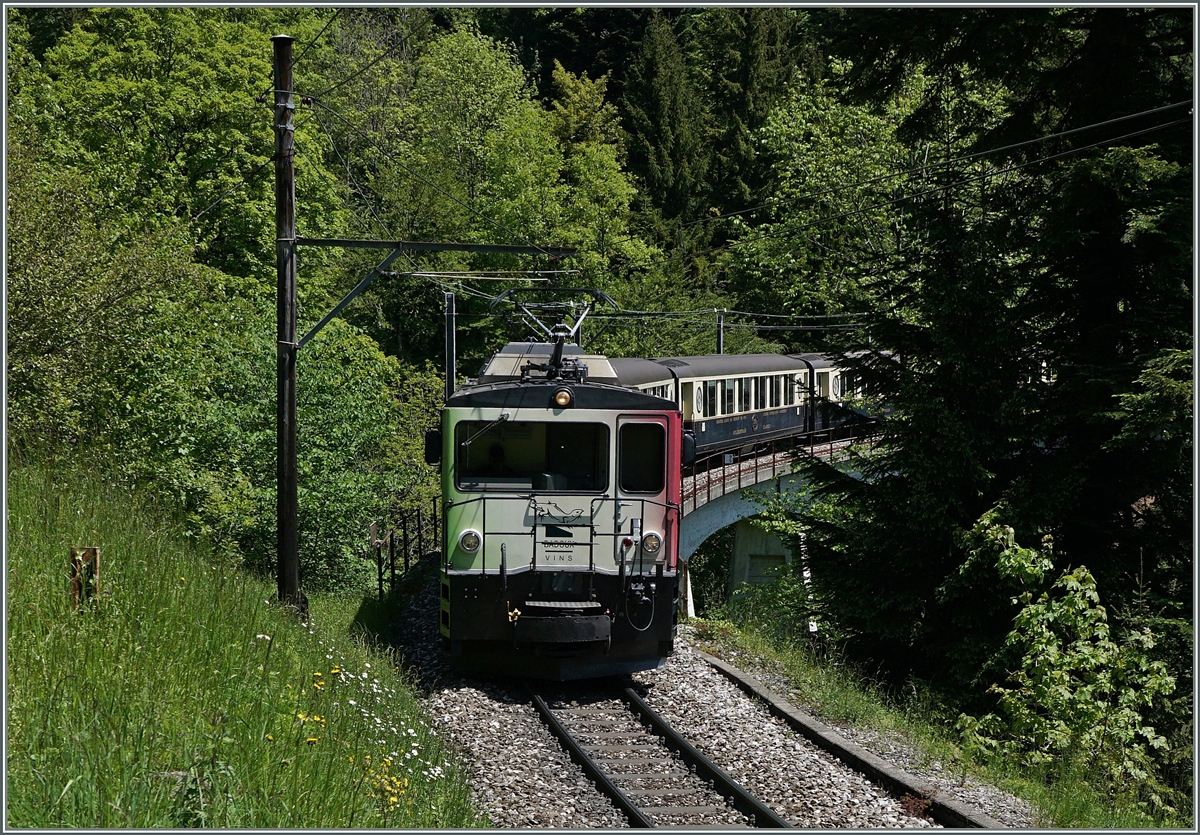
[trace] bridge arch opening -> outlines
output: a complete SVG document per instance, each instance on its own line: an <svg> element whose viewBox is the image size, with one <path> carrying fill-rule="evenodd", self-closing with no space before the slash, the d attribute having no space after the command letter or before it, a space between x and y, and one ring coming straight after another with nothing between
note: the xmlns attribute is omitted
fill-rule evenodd
<svg viewBox="0 0 1200 835"><path fill-rule="evenodd" d="M712 616L723 606L729 604L734 594L744 586L774 582L782 568L793 563L793 549L776 534L765 530L754 523L755 517L746 517L717 530L696 548L687 564L687 574L693 614L702 617Z"/></svg>

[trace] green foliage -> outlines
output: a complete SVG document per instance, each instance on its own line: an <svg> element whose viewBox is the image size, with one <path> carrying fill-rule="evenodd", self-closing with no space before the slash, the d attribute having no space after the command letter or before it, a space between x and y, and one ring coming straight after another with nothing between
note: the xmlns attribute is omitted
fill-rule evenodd
<svg viewBox="0 0 1200 835"><path fill-rule="evenodd" d="M804 13L789 9L716 7L696 10L687 20L690 58L702 80L705 109L711 116L712 157L708 205L716 207L721 214L740 210L763 198L768 175L767 167L759 156L759 133L788 90L790 84L813 45L803 29Z"/></svg>
<svg viewBox="0 0 1200 835"><path fill-rule="evenodd" d="M756 287L759 268L776 299L790 292L805 306L848 299L866 304L868 330L842 343L857 352L853 372L893 411L872 451L853 466L860 478L816 461L805 466L817 503L782 512L805 536L817 604L856 656L876 660L897 679L914 673L943 683L946 695L978 715L988 686L1003 682L1028 649L1006 640L1013 627L1010 597L1021 592L1020 577L972 554L968 532L987 509L1005 501L1017 537L1052 531L1059 566L1086 564L1109 604L1114 633L1135 637L1151 612L1170 619L1192 596L1190 422L1190 235L1179 221L1191 210L1182 185L1190 176L1190 137L1165 115L1118 128L1058 133L1190 99L1190 36L1173 11L1047 10L904 10L820 15L835 57L825 82L829 95L798 103L814 117L785 122L778 148L817 163L794 171L854 177L842 158L888 179L887 194L863 195L829 182L829 206L782 232L825 246L830 267L870 252L879 258L842 273L853 280L812 293L817 277L790 287L785 264L818 262L815 247L758 245L745 287ZM1192 726L1191 710L1159 693L1138 703L1145 726L1170 739ZM1189 666L1186 644L1150 646L1131 637L1128 659L1145 658L1181 680ZM821 130L874 125L858 139L852 130L824 157L804 144ZM1156 770L1175 755L1147 745L1147 760ZM892 153L871 160L872 141L882 132ZM1190 777L1172 777L1173 788L1190 792ZM1025 143L996 154L981 152L1017 140ZM1095 72L1113 80L1111 90L1095 83ZM1121 683L1106 696L1119 706Z"/></svg>
<svg viewBox="0 0 1200 835"><path fill-rule="evenodd" d="M650 203L667 218L689 217L706 208L701 202L706 192L710 153L706 145L708 115L703 106L699 90L691 74L673 22L667 14L655 10L648 23L641 43L641 51L626 80L622 105L629 137L630 166L644 182L644 192Z"/></svg>
<svg viewBox="0 0 1200 835"><path fill-rule="evenodd" d="M191 226L188 216L232 186L257 159L252 148L270 147L270 119L255 122L257 109L236 100L262 91L250 86L269 53L268 26L286 21L273 13L161 10L92 10L46 46L47 71L29 54L19 17L11 47L15 77L9 175L9 427L12 446L60 454L64 446L83 446L122 462L121 477L171 495L185 504L191 535L206 537L221 554L269 571L275 549L275 305L271 283L197 266L197 260L254 272L273 259L273 234L262 239L272 212L265 179L231 191L222 211ZM357 556L370 520L384 521L402 503L427 499L433 478L413 453L425 422L406 414L402 386L410 383L427 409L430 374L405 371L353 328L335 322L301 353L299 380L302 563L307 587L354 589L370 583L369 566ZM332 261L307 257L301 273L302 328L309 309L328 310L325 287ZM319 218L320 165L297 172ZM195 62L204 63L202 99L193 95L186 76ZM132 103L139 107L124 130L130 141L117 143L116 125ZM86 88L86 111L65 94L75 83ZM319 232L339 216L333 211L306 229ZM262 262L237 260L255 251L266 257Z"/></svg>
<svg viewBox="0 0 1200 835"><path fill-rule="evenodd" d="M1103 830L1166 827L1186 828L1190 825L1187 815L1174 815L1161 807L1153 814L1111 793L1111 787L1098 781L1089 761L1073 760L1035 768L998 750L985 758L974 756L970 742L954 731L956 711L941 701L927 683L913 678L900 685L888 684L834 643L778 639L767 631L727 620L699 619L691 623L702 648L766 680L789 701L809 713L832 723L845 723L901 741L927 763L940 765L943 773L963 779L970 777L1009 792L1031 804L1031 826Z"/></svg>
<svg viewBox="0 0 1200 835"><path fill-rule="evenodd" d="M114 401L119 398L122 372L129 364L147 359L152 352L152 322L170 290L185 292L195 279L189 236L179 224L163 222L142 226L134 219L113 215L113 206L84 170L60 167L45 157L25 111L14 115L8 144L7 301L8 324L7 361L9 438L16 443L53 446L92 441L115 427Z"/></svg>
<svg viewBox="0 0 1200 835"><path fill-rule="evenodd" d="M891 307L894 300L875 286L871 279L910 246L912 233L889 205L897 193L897 171L911 163L910 153L896 138L897 128L911 104L912 93L892 99L882 107L843 104L837 95L851 66L847 62L831 61L825 80L798 80L764 123L758 135L764 159L770 162L775 185L772 200L757 213L762 220L751 228L747 216L726 220L727 233L738 238L730 266L731 284L744 308L801 315L860 314L877 306ZM803 344L804 335L790 341Z"/></svg>
<svg viewBox="0 0 1200 835"><path fill-rule="evenodd" d="M688 573L694 610L697 616L703 618L714 618L724 611L734 543L735 526L730 525L715 533L699 545L688 561Z"/></svg>
<svg viewBox="0 0 1200 835"><path fill-rule="evenodd" d="M201 292L180 298L165 312L148 357L127 371L123 426L111 442L128 455L130 476L161 485L186 501L193 534L206 536L225 554L238 555L263 572L273 571L275 549L275 400L274 301L270 292L252 282L211 274ZM301 568L306 588L364 590L372 580L369 564L361 558L370 521L385 521L399 503L426 496L431 476L413 450L425 425L411 416L403 423L407 388L412 388L423 408L428 408L429 375L403 370L374 343L344 323L334 321L305 347L298 360L298 455ZM197 320L209 323L203 331L192 331L183 323Z"/></svg>
<svg viewBox="0 0 1200 835"><path fill-rule="evenodd" d="M1003 719L993 713L978 719L963 715L958 726L974 746L989 749L1002 748L1034 765L1078 757L1092 766L1122 794L1143 786L1153 800L1161 804L1149 751L1166 749L1166 739L1143 721L1143 714L1157 696L1171 693L1176 683L1164 664L1150 657L1156 641L1150 630L1131 630L1120 643L1114 641L1092 574L1083 566L1062 573L1050 589L1037 595L1053 565L1048 553L1016 546L1012 529L1000 523L998 509L983 515L969 537L973 553L995 556L999 573L1022 583L1027 588L1011 601L1021 605L1006 643L1020 653L1020 666L1009 676L1009 686L992 685Z"/></svg>
<svg viewBox="0 0 1200 835"><path fill-rule="evenodd" d="M269 569L274 527L271 129L268 37L282 30L297 36L296 89L315 98L295 114L300 234L576 245L578 274L552 273L553 282L600 286L629 310L676 311L671 318L589 321L587 347L620 357L712 352L715 307L804 316L862 312L866 328L848 333L729 332L726 351L854 349L853 372L892 413L874 447L837 466L808 462L812 501L770 506L771 525L804 548L812 586L787 578L745 611L795 630L816 618L823 636L899 680L935 679L960 711L986 713L991 684L1014 691L1014 709L1045 710L1007 677L1036 647L1012 640L1012 596L1046 593L1042 616L1078 618L1076 671L1102 656L1118 665L1163 664L1179 690L1132 697L1141 723L1171 743L1133 764L1183 794L1191 793L1191 602L1193 591L1192 141L1181 110L1155 110L1193 98L1191 17L1179 9L1077 7L1064 9L358 9L24 9L8 11L8 437L13 449L85 446L126 464L122 476L185 501L190 528L228 554ZM557 269L540 258L408 253L300 356L303 559L306 583L354 587L370 570L353 553L367 523L435 490L418 448L440 395L441 290L459 293L459 368L470 371L503 340L529 334L486 308L498 285L444 277L447 271ZM306 247L301 260L301 331L325 313L378 260ZM1058 563L1091 568L1061 588L1016 570L1022 563L1052 573L1014 542L1050 530ZM975 524L1002 501L1012 534ZM1088 598L1089 582L1105 590L1107 638ZM1094 697L1120 712L1120 686ZM1061 633L1058 654L1069 655L1077 639Z"/></svg>

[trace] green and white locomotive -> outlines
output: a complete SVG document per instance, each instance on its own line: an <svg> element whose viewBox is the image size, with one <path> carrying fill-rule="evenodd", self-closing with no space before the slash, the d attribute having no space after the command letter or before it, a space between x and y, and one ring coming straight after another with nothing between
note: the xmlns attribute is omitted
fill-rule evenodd
<svg viewBox="0 0 1200 835"><path fill-rule="evenodd" d="M675 401L621 385L607 357L588 354L559 335L554 343L509 343L486 364L479 377L459 387L444 403L440 430L427 437L427 459L441 461L445 537L442 556L440 630L452 668L564 680L658 668L672 651L678 591L681 457L692 438L684 439L681 413Z"/></svg>

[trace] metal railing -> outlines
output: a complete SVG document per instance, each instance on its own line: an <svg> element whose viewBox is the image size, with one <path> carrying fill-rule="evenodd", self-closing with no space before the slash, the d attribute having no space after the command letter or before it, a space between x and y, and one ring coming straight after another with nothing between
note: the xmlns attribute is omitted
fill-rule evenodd
<svg viewBox="0 0 1200 835"><path fill-rule="evenodd" d="M398 564L402 565L401 577L408 572L412 564L427 554L426 547L427 542L433 552L438 550L442 538L441 533L442 524L438 497L433 497L428 511L418 507L402 511L396 523L381 536L377 533L381 525L372 521L370 528L370 541L366 558L374 560L377 570L377 584L380 600L384 597L385 566L389 581L388 587L389 593L397 587L398 579L397 570Z"/></svg>
<svg viewBox="0 0 1200 835"><path fill-rule="evenodd" d="M850 423L746 445L735 450L724 450L699 457L690 465L684 467L681 502L683 514L692 511L717 498L790 473L797 456L831 457L836 450L868 440L878 432L878 423L871 421Z"/></svg>

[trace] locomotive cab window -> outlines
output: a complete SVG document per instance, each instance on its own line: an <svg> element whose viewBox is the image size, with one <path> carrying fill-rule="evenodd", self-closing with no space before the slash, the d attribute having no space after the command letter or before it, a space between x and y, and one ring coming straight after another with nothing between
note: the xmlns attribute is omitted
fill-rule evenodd
<svg viewBox="0 0 1200 835"><path fill-rule="evenodd" d="M607 426L597 423L516 421L493 424L487 421L461 421L455 430L456 482L459 490L470 491L603 491L608 485L608 466L609 432Z"/></svg>
<svg viewBox="0 0 1200 835"><path fill-rule="evenodd" d="M665 485L666 433L664 427L657 423L629 423L621 426L619 433L619 484L622 491L628 493L660 493Z"/></svg>

